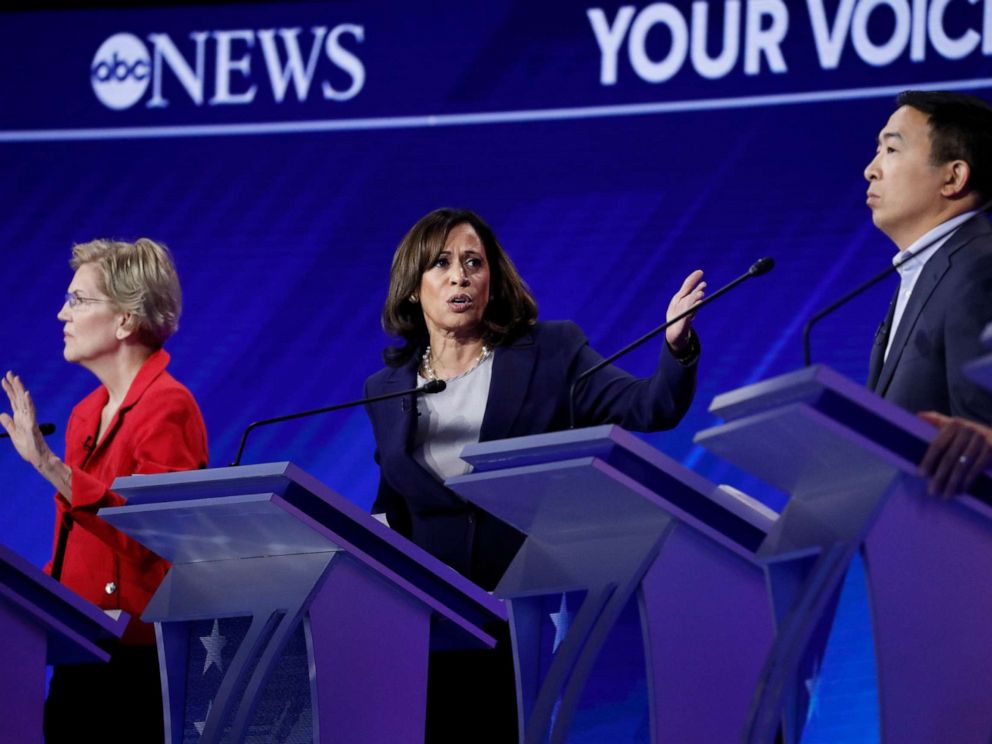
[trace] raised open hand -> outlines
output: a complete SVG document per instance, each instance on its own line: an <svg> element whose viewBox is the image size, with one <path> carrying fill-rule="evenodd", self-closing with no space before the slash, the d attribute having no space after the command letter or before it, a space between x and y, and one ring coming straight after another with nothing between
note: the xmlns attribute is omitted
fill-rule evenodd
<svg viewBox="0 0 992 744"><path fill-rule="evenodd" d="M50 451L38 426L35 408L30 393L25 387L18 376L9 371L0 379L0 383L10 402L12 414L0 413L0 424L10 437L15 448L22 458L39 470Z"/></svg>
<svg viewBox="0 0 992 744"><path fill-rule="evenodd" d="M670 320L694 306L703 299L706 282L702 281L703 270L696 270L687 276L682 285L672 298L668 307L665 320ZM689 315L684 319L675 323L666 330L666 339L670 347L678 354L686 349L690 341L691 322L694 315Z"/></svg>

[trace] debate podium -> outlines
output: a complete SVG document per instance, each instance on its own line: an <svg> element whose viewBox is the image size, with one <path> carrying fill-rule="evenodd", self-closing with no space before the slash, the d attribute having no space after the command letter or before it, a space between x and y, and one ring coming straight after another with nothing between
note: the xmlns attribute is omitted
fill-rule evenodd
<svg viewBox="0 0 992 744"><path fill-rule="evenodd" d="M758 744L771 743L780 724L787 744L797 743L802 731L810 660L822 655L824 635L851 557L862 550L872 613L882 740L887 743L944 742L987 744L992 736L992 513L992 484L986 474L971 494L945 501L929 496L916 470L935 429L826 367L815 366L716 396L710 410L726 422L697 434L696 442L791 495L789 501L757 553L767 568L778 633L758 687L744 740Z"/></svg>
<svg viewBox="0 0 992 744"><path fill-rule="evenodd" d="M527 538L494 593L507 600L515 655L522 740L528 744L565 742L584 686L618 616L632 596L638 600L653 743L736 741L745 722L751 694L772 641L773 625L761 568L754 562L754 554L776 516L757 502L712 484L617 426L598 427L474 444L464 448L461 457L473 465L473 472L446 481L455 492L523 532ZM578 591L584 596L550 662L542 663L540 617L548 595Z"/></svg>
<svg viewBox="0 0 992 744"><path fill-rule="evenodd" d="M272 463L206 470L118 478L112 488L128 500L127 505L100 510L100 517L174 563L142 617L155 623L161 661L167 742L302 741L366 744L422 742L424 734L428 648L492 647L495 643L485 626L507 618L503 604L291 463Z"/></svg>
<svg viewBox="0 0 992 744"><path fill-rule="evenodd" d="M977 383L988 389L992 390L992 324L989 324L984 330L981 337L982 342L986 348L991 349L988 353L964 365L964 370L966 375Z"/></svg>
<svg viewBox="0 0 992 744"><path fill-rule="evenodd" d="M6 546L0 544L0 665L3 669L0 679L0 717L3 741L41 744L46 680L46 664L65 664L107 662L110 654L98 645L99 641L120 638L130 618L125 612L113 617L71 591Z"/></svg>

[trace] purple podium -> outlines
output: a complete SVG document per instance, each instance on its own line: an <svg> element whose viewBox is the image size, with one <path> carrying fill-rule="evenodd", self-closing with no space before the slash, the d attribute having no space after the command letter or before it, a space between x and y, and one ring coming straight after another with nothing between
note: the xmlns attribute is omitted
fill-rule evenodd
<svg viewBox="0 0 992 744"><path fill-rule="evenodd" d="M964 367L965 373L973 380L988 389L992 390L992 351L989 353L968 363ZM992 324L989 324L984 330L981 337L982 342L987 348L992 349Z"/></svg>
<svg viewBox="0 0 992 744"><path fill-rule="evenodd" d="M522 740L528 743L565 742L584 686L612 627L631 596L638 598L653 742L735 742L745 722L752 693L772 641L773 627L762 571L753 556L776 515L747 497L715 486L617 426L600 427L476 444L465 447L461 457L473 465L473 472L446 482L454 491L522 531L528 536L494 593L508 603L515 655ZM547 595L582 591L585 596L545 670L542 665L539 630Z"/></svg>
<svg viewBox="0 0 992 744"><path fill-rule="evenodd" d="M3 741L41 744L46 678L46 664L61 664L107 662L109 655L96 642L119 637L125 630L129 617L125 612L114 618L72 592L7 547L0 545L0 667L0 717Z"/></svg>
<svg viewBox="0 0 992 744"><path fill-rule="evenodd" d="M698 433L695 441L791 495L789 502L757 553L767 568L778 633L754 701L745 740L757 744L772 742L781 725L787 744L799 741L805 720L803 699L810 659L818 657L849 562L857 550L863 551L871 607L878 679L882 740L896 744L943 742L988 744L992 730L992 506L992 483L985 475L974 492L946 502L926 495L926 483L915 474L934 428L825 367L812 367L717 396L710 409L727 423Z"/></svg>
<svg viewBox="0 0 992 744"><path fill-rule="evenodd" d="M267 741L346 742L360 744L423 742L425 718L427 658L430 647L490 647L495 643L483 626L507 617L500 602L292 464L276 463L117 479L112 488L129 500L126 506L101 510L101 517L171 561L173 566L142 617L155 622L162 666L167 742Z"/></svg>

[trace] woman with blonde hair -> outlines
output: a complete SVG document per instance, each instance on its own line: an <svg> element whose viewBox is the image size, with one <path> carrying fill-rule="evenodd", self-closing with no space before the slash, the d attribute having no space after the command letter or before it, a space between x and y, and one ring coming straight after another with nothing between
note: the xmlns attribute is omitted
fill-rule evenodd
<svg viewBox="0 0 992 744"><path fill-rule="evenodd" d="M8 371L1 382L13 411L0 414L0 421L20 455L57 489L53 557L45 570L69 588L105 610L125 610L132 618L121 640L110 645L110 663L55 667L45 708L45 741L163 741L163 713L154 628L138 619L167 571L170 564L97 517L99 508L123 505L124 499L109 489L118 476L203 468L207 462L207 436L201 413L191 393L165 370L170 358L162 345L176 331L181 308L181 289L171 255L164 246L143 238L133 243L99 240L74 246L70 263L75 272L57 318L64 324L64 358L94 373L101 385L74 407L67 426L65 459L50 450L38 427L34 401L19 377Z"/></svg>

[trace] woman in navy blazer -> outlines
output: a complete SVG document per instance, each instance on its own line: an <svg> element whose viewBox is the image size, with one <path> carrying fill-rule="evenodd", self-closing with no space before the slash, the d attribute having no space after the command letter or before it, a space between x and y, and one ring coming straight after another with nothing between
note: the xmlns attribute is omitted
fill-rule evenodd
<svg viewBox="0 0 992 744"><path fill-rule="evenodd" d="M537 305L488 224L468 210L438 209L418 221L401 242L393 258L389 292L382 318L384 329L404 342L385 351L386 367L367 380L365 394L369 397L414 387L434 378L448 381L446 391L417 400L389 401L369 405L382 479L372 512L384 514L389 525L485 589L493 590L524 539L518 531L461 499L443 485L443 480L468 469L455 455L467 443L568 429L569 391L576 377L602 359L572 322L537 322ZM694 393L699 344L688 320L670 326L657 369L651 377L640 380L611 365L590 377L578 387L575 406L577 426L615 423L638 432L673 428L687 411ZM668 305L669 319L701 300L705 287L700 270L690 274ZM430 696L435 697L435 661L433 657ZM466 680L459 677L456 687L466 690ZM449 737L436 735L428 739L442 742Z"/></svg>

